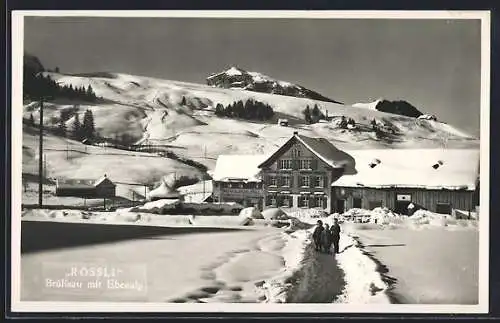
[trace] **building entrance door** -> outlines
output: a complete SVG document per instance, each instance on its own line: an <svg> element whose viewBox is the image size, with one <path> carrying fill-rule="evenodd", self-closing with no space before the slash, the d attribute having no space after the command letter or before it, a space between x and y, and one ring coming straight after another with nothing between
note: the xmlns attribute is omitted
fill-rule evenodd
<svg viewBox="0 0 500 323"><path fill-rule="evenodd" d="M404 215L409 215L409 211L408 207L411 202L411 195L409 194L396 194L395 212Z"/></svg>
<svg viewBox="0 0 500 323"><path fill-rule="evenodd" d="M345 201L344 199L341 199L337 200L336 208L336 212L341 214L345 212Z"/></svg>

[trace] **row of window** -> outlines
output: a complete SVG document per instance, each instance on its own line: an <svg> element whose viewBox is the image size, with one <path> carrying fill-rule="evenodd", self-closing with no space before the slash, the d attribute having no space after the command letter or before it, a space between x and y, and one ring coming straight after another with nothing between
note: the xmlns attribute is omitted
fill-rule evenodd
<svg viewBox="0 0 500 323"><path fill-rule="evenodd" d="M294 160L286 159L281 159L278 164L278 168L284 170L298 169L311 170L316 166L317 161L309 159Z"/></svg>
<svg viewBox="0 0 500 323"><path fill-rule="evenodd" d="M326 207L326 198L323 196L312 196L302 195L298 197L298 207L312 208L315 207ZM272 206L281 207L293 207L293 201L292 196L268 196L267 200L267 204Z"/></svg>
<svg viewBox="0 0 500 323"><path fill-rule="evenodd" d="M228 182L230 183L225 182L221 182L220 185L221 188L232 188L251 189L258 189L262 188L262 183L251 182L247 183L234 183Z"/></svg>
<svg viewBox="0 0 500 323"><path fill-rule="evenodd" d="M309 187L324 188L324 177L320 175L313 176L309 176L301 175L299 178L299 187ZM280 176L270 176L268 186L276 186L291 187L293 186L292 179L291 175L284 175Z"/></svg>

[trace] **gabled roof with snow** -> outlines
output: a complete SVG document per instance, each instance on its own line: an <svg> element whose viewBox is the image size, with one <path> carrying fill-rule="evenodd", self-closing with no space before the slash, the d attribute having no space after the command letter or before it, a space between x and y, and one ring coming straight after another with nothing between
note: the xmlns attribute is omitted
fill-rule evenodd
<svg viewBox="0 0 500 323"><path fill-rule="evenodd" d="M479 150L471 149L382 149L378 150L351 150L347 152L354 157L356 173L351 175L343 175L331 186L344 187L360 187L383 188L389 187L412 188L441 189L458 190L463 189L472 190L476 189L476 179L478 178Z"/></svg>
<svg viewBox="0 0 500 323"><path fill-rule="evenodd" d="M261 167L265 167L273 162L287 150L294 141L297 141L301 143L314 154L332 168L345 168L347 172L351 172L354 159L347 153L337 148L330 142L324 138L314 138L301 135L295 132L292 138L291 138L279 148L267 159L263 163L258 166Z"/></svg>
<svg viewBox="0 0 500 323"><path fill-rule="evenodd" d="M219 155L216 164L212 177L214 181L246 181L250 182L255 181L260 181L260 173L259 164L263 162L269 155Z"/></svg>
<svg viewBox="0 0 500 323"><path fill-rule="evenodd" d="M104 175L93 183L93 185L97 187L98 186L104 184L108 184L112 186L117 186L105 175Z"/></svg>

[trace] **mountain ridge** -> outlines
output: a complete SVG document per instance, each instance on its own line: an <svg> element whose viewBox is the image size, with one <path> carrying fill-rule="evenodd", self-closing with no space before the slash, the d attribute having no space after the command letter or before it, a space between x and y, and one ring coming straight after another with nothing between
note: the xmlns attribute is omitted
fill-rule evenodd
<svg viewBox="0 0 500 323"><path fill-rule="evenodd" d="M326 97L319 93L304 87L300 85L289 82L276 79L258 72L248 71L236 66L231 66L230 68L221 72L215 73L207 77L206 81L208 85L224 88L238 88L251 91L273 94L318 100L321 101L341 104L345 103Z"/></svg>

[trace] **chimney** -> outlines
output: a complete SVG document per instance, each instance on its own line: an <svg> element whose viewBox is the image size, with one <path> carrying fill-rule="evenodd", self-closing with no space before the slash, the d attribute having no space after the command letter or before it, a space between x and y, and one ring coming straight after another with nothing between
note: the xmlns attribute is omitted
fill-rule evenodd
<svg viewBox="0 0 500 323"><path fill-rule="evenodd" d="M294 135L298 135L298 131L294 131L293 133Z"/></svg>

